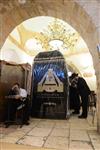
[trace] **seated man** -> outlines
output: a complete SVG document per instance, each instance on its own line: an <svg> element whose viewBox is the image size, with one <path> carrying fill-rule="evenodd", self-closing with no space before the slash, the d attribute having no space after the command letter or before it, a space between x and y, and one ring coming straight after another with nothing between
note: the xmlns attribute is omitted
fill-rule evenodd
<svg viewBox="0 0 100 150"><path fill-rule="evenodd" d="M27 93L26 90L20 88L18 83L14 83L14 84L9 92L8 97L7 95L8 100L8 104L7 108L8 106L8 111L6 116L6 120L7 122L14 121L16 117L15 118L17 108L23 103L22 99L23 101L23 97L24 98L28 99L25 97L27 97ZM25 111L25 116L23 116L23 124L29 125L27 124L30 124L26 121L28 121L28 108L26 108L28 105L27 103L29 102L25 101L24 103L25 103L25 109L26 113Z"/></svg>

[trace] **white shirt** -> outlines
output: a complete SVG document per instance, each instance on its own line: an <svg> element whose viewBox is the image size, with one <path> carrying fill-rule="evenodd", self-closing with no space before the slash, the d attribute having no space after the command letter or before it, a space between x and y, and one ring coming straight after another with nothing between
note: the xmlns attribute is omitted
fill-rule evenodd
<svg viewBox="0 0 100 150"><path fill-rule="evenodd" d="M20 96L23 97L27 97L27 91L24 89L20 88Z"/></svg>

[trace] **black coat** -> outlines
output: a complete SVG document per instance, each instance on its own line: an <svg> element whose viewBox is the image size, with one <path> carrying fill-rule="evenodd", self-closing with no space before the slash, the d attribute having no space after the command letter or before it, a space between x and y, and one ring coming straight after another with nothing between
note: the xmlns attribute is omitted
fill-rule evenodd
<svg viewBox="0 0 100 150"><path fill-rule="evenodd" d="M80 96L87 95L91 94L90 93L90 91L89 87L86 82L82 77L78 77L77 88L79 92Z"/></svg>

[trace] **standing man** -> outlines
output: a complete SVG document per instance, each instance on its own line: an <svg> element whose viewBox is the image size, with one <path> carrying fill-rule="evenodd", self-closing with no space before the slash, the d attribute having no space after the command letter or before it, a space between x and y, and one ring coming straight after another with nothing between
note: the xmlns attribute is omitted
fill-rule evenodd
<svg viewBox="0 0 100 150"><path fill-rule="evenodd" d="M71 113L74 114L80 114L80 96L78 91L76 87L77 86L74 86L71 82L71 77L69 77L70 84L69 89L69 93L70 105L70 109L75 110Z"/></svg>
<svg viewBox="0 0 100 150"><path fill-rule="evenodd" d="M82 118L87 118L88 112L88 104L89 96L91 92L86 82L83 78L78 76L78 74L74 73L71 75L72 81L71 80L72 85L74 85L77 89L81 98L82 104L82 114L78 117L81 118L84 119Z"/></svg>

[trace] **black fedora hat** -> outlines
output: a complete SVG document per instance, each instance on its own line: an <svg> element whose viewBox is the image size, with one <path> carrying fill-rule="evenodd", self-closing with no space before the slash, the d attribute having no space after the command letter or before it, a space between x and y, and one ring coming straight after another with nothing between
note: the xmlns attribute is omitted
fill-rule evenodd
<svg viewBox="0 0 100 150"><path fill-rule="evenodd" d="M73 74L69 77L72 79L76 77L77 76L79 75L76 73L71 73Z"/></svg>

